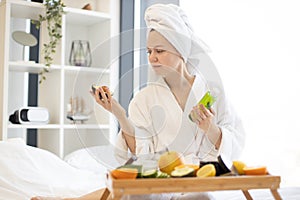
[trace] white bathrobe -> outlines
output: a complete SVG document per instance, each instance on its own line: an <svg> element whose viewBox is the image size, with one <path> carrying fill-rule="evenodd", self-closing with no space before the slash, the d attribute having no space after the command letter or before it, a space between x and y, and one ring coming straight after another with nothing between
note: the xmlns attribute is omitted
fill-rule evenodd
<svg viewBox="0 0 300 200"><path fill-rule="evenodd" d="M162 78L144 88L134 97L129 106L129 118L135 127L136 145L136 154L140 156L165 150L180 152L185 158L185 163L190 163L199 164L199 160L216 160L217 156L220 154L230 160L237 159L241 152L244 145L245 134L241 123L231 107L226 101L225 96L222 89L213 84L206 84L201 76L196 76L195 80L185 106L184 110L182 110L168 86ZM195 123L190 120L188 116L192 109L202 97L208 89L218 91L216 102L213 107L216 113L214 121L220 128L222 132L222 139L220 148L217 150L207 137ZM126 144L120 133L119 135L117 145L126 148Z"/></svg>

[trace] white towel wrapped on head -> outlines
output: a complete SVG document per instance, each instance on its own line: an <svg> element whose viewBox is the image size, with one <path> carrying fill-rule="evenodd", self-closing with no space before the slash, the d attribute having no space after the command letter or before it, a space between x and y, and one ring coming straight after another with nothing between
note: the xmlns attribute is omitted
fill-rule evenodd
<svg viewBox="0 0 300 200"><path fill-rule="evenodd" d="M204 53L208 51L208 47L195 35L192 27L189 22L185 13L181 8L173 4L155 4L147 8L145 12L145 20L148 30L149 31L153 29L157 31L165 37L175 48L181 55L185 63L187 63L187 68L190 73L195 74L196 72L199 73L199 69L197 69L200 61L199 59L200 57L199 55Z"/></svg>

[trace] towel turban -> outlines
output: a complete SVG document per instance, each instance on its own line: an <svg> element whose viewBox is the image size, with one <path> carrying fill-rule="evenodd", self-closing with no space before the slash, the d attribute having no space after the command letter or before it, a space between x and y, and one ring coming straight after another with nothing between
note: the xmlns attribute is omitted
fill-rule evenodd
<svg viewBox="0 0 300 200"><path fill-rule="evenodd" d="M148 30L148 35L150 30L154 29L166 38L174 47L181 55L185 63L187 63L187 70L192 74L199 73L199 69L197 69L200 62L200 54L207 52L208 48L194 33L193 29L188 20L187 16L181 8L175 5L171 4L154 4L146 9L145 14L145 20Z"/></svg>

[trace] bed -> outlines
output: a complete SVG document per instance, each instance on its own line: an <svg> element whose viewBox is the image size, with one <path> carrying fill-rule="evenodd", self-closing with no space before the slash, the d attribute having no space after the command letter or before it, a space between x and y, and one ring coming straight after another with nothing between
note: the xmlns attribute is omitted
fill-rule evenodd
<svg viewBox="0 0 300 200"><path fill-rule="evenodd" d="M105 187L105 176L108 169L112 169L119 165L113 155L113 147L109 145L105 146L96 146L78 150L66 156L64 160L60 159L55 155L45 150L40 149L28 146L20 139L12 139L7 141L0 141L0 199L6 200L10 199L19 200L27 200L36 195L45 196L49 196L72 197L81 195ZM209 195L213 198L219 200L227 199L236 200L245 199L242 192L238 191L222 191L218 192L210 192ZM279 191L283 199L294 200L300 200L300 187L290 187L288 188L281 188ZM274 199L268 190L254 190L250 192L254 199ZM143 196L143 199L170 199L170 194ZM183 199L181 194L176 194L172 199ZM142 196L134 196L129 199L141 199ZM189 196L189 199L199 199L196 197Z"/></svg>

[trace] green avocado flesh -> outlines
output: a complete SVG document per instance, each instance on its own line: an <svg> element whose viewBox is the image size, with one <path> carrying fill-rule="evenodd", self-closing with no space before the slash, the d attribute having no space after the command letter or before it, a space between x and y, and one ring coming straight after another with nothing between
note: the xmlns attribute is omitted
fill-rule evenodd
<svg viewBox="0 0 300 200"><path fill-rule="evenodd" d="M171 176L174 177L192 177L194 173L194 169L192 168L187 167L183 168L177 169L171 172Z"/></svg>
<svg viewBox="0 0 300 200"><path fill-rule="evenodd" d="M148 170L144 172L143 171L142 177L145 178L156 178L158 173L159 172L155 169L151 170Z"/></svg>
<svg viewBox="0 0 300 200"><path fill-rule="evenodd" d="M207 92L206 93L198 103L199 104L203 104L207 109L211 109L210 108L213 104L215 102L215 98L211 95L209 91Z"/></svg>

